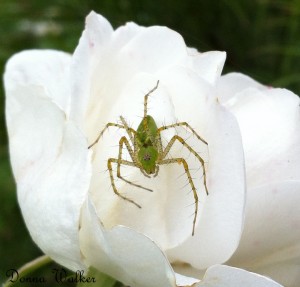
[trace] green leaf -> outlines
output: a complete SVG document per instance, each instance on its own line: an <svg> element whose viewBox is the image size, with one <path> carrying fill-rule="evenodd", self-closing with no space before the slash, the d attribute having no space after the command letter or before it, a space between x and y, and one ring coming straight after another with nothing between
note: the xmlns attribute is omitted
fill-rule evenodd
<svg viewBox="0 0 300 287"><path fill-rule="evenodd" d="M84 277L84 279L77 283L76 287L91 287L95 286L100 287L114 287L117 282L116 280L105 274L99 271L92 267L90 267L87 273Z"/></svg>

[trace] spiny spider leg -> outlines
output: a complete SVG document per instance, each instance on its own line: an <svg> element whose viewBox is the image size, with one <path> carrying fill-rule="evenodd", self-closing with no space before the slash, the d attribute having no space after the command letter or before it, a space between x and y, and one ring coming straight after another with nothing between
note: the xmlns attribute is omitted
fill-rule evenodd
<svg viewBox="0 0 300 287"><path fill-rule="evenodd" d="M98 143L99 140L106 130L110 127L117 127L123 129L125 129L130 136L130 132L131 133L135 134L137 132L133 129L128 127L127 128L124 126L119 124L113 123L107 123L102 131L101 131L96 139L93 143L88 146L88 150L89 149L94 146L94 145ZM132 135L131 136L132 138Z"/></svg>
<svg viewBox="0 0 300 287"><path fill-rule="evenodd" d="M170 128L174 128L180 126L184 126L188 129L201 141L205 144L208 145L208 144L203 138L199 136L193 128L186 122L181 122L177 123L165 126L160 127L157 132L160 133L165 130Z"/></svg>
<svg viewBox="0 0 300 287"><path fill-rule="evenodd" d="M157 131L157 134L155 140L155 144L158 150L159 155L162 155L163 153L163 147L161 137L159 133Z"/></svg>
<svg viewBox="0 0 300 287"><path fill-rule="evenodd" d="M113 174L112 166L112 162L119 164L121 164L136 167L134 163L124 160L121 159L121 160L114 158L109 158L107 164L110 176L110 178L114 193L123 199L129 202L130 202L139 208L141 208L142 207L131 199L119 193L116 187Z"/></svg>
<svg viewBox="0 0 300 287"><path fill-rule="evenodd" d="M146 132L150 137L152 142L154 143L156 139L153 137L152 133L150 133L148 125L147 117L148 103L148 98L150 95L152 93L157 89L159 84L159 80L158 80L155 87L148 92L144 97L144 114L143 121L144 129Z"/></svg>
<svg viewBox="0 0 300 287"><path fill-rule="evenodd" d="M195 203L195 212L193 222L192 236L193 236L195 231L195 227L198 210L198 197L197 192L192 179L187 162L182 158L174 158L170 159L166 159L159 162L160 165L164 164L168 164L173 163L183 164L183 166L187 175L190 186L191 185L194 197Z"/></svg>
<svg viewBox="0 0 300 287"><path fill-rule="evenodd" d="M150 189L134 183L128 180L121 176L120 167L121 169L122 153L124 143L132 159L134 167L140 168L139 164L135 161L134 154L132 148L131 148L127 138L124 136L120 139L119 144L119 152L118 156L117 173L117 177L126 182L132 185L145 190L153 192L151 191L154 191Z"/></svg>
<svg viewBox="0 0 300 287"><path fill-rule="evenodd" d="M177 140L184 146L198 159L202 166L203 172L203 180L206 193L208 196L208 190L206 182L206 176L205 163L203 159L183 140L180 136L176 135L172 137L168 144L163 153L162 158L163 159L166 157L175 141Z"/></svg>
<svg viewBox="0 0 300 287"><path fill-rule="evenodd" d="M132 134L132 130L134 131L133 133L135 136L136 131L129 127L129 126L125 120L123 116L120 116L121 121L124 127L124 128L129 136L131 142L134 147L134 139Z"/></svg>
<svg viewBox="0 0 300 287"><path fill-rule="evenodd" d="M147 93L144 97L144 118L147 117L147 107L148 99L149 95L155 91L158 87L159 83L159 81L158 79L156 86Z"/></svg>

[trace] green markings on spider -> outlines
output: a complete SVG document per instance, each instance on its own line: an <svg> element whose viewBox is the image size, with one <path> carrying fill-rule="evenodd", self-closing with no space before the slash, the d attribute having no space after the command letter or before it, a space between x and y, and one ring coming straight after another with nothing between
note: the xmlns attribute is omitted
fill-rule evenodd
<svg viewBox="0 0 300 287"><path fill-rule="evenodd" d="M136 131L128 125L126 121L122 116L119 117L122 124L112 123L107 123L96 139L88 148L93 147L100 139L106 130L111 127L115 127L125 130L128 137L122 136L119 141L119 150L117 158L108 158L107 165L113 190L116 195L140 208L142 207L133 200L121 194L116 187L112 165L113 163L117 165L117 177L130 185L152 192L153 190L132 182L121 176L121 166L129 166L138 168L145 177L156 177L159 172L159 166L177 163L183 166L186 175L193 192L195 204L195 210L193 222L192 235L195 233L195 227L198 211L198 193L191 175L187 161L183 157L171 158L167 158L168 155L175 142L179 142L195 156L202 167L203 173L203 182L206 193L208 196L208 190L207 188L205 163L203 159L182 137L175 135L172 137L165 147L163 147L161 137L162 132L171 128L182 127L197 137L198 140L208 146L208 143L201 137L197 133L187 122L180 122L169 125L158 127L153 117L147 114L148 96L158 88L159 82L158 80L156 86L144 96L144 116ZM131 161L126 160L122 158L122 152L124 145L129 153Z"/></svg>

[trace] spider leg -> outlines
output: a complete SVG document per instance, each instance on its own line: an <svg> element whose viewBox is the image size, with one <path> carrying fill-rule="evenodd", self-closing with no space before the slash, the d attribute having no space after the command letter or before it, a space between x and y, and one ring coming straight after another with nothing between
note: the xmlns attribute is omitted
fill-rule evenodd
<svg viewBox="0 0 300 287"><path fill-rule="evenodd" d="M115 184L115 182L113 174L112 166L112 162L119 164L127 165L131 166L135 166L135 164L131 162L125 160L112 158L109 158L107 164L110 176L110 178L114 193L123 199L133 204L139 208L141 208L141 206L131 199L119 193Z"/></svg>
<svg viewBox="0 0 300 287"><path fill-rule="evenodd" d="M124 127L124 128L129 136L131 142L134 147L135 143L133 135L137 134L136 133L136 131L129 127L129 126L123 116L120 116L121 121ZM132 132L133 131L135 132Z"/></svg>
<svg viewBox="0 0 300 287"><path fill-rule="evenodd" d="M130 136L131 132L133 134L135 134L135 130L127 126L126 128L124 125L122 125L114 123L107 123L94 142L88 146L88 150L89 149L95 145L95 143L96 145L106 130L110 127L117 127L123 129L125 129ZM132 135L131 136L132 138Z"/></svg>
<svg viewBox="0 0 300 287"><path fill-rule="evenodd" d="M155 144L158 150L159 155L162 155L163 153L163 147L160 133L158 131L155 138Z"/></svg>
<svg viewBox="0 0 300 287"><path fill-rule="evenodd" d="M154 191L150 189L134 183L128 180L121 176L120 167L121 169L122 157L122 151L124 143L130 155L133 162L132 166L133 166L137 167L141 169L139 165L136 161L134 155L134 153L126 137L124 136L120 139L119 144L119 150L117 166L117 177L126 182L132 185L145 190L153 192L151 191Z"/></svg>
<svg viewBox="0 0 300 287"><path fill-rule="evenodd" d="M208 196L208 190L206 182L206 174L205 163L202 157L198 154L179 136L178 135L174 135L169 142L164 151L162 156L162 160L166 157L169 152L171 148L177 139L183 146L184 146L198 159L202 166L203 172L203 180L206 193Z"/></svg>
<svg viewBox="0 0 300 287"><path fill-rule="evenodd" d="M193 222L192 236L194 235L195 231L195 227L198 211L198 197L197 192L192 179L187 162L182 158L175 158L171 159L166 159L159 162L160 166L162 164L167 164L174 163L183 164L183 166L187 175L190 186L191 185L194 197L195 203L195 212Z"/></svg>
<svg viewBox="0 0 300 287"><path fill-rule="evenodd" d="M148 98L151 93L152 93L158 88L159 80L158 80L155 87L148 92L144 97L144 118L148 117L147 116L147 110Z"/></svg>
<svg viewBox="0 0 300 287"><path fill-rule="evenodd" d="M204 162L204 160L183 140L180 136L176 135L171 138L171 139L163 152L161 159L158 163L159 165L161 164L176 163L183 164L186 173L189 181L190 186L191 185L195 201L195 213L193 223L193 227L192 236L193 236L195 231L195 227L198 210L198 198L197 191L194 184L190 173L189 170L187 162L182 158L166 159L164 159L167 155L175 142L177 140L184 146L198 159L202 166L203 170L203 180L206 193L208 196L208 191L206 183L206 172Z"/></svg>
<svg viewBox="0 0 300 287"><path fill-rule="evenodd" d="M205 144L208 145L208 143L201 137L197 133L187 122L178 122L180 123L170 124L172 125L163 126L158 129L158 133L160 133L165 130L171 128L179 127L180 126L184 126L192 133L201 141Z"/></svg>

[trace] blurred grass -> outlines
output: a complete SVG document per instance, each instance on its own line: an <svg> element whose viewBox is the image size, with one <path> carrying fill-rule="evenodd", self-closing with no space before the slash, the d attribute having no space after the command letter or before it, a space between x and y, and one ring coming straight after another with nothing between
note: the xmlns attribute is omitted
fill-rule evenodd
<svg viewBox="0 0 300 287"><path fill-rule="evenodd" d="M6 60L14 53L25 49L38 48L50 48L72 52L76 46L84 26L84 19L90 10L94 10L108 18L114 27L121 25L128 21L134 21L141 25L147 26L156 24L165 25L181 33L189 46L195 47L201 51L214 50L223 50L227 52L225 71L240 71L253 77L265 84L286 87L299 94L300 90L300 2L295 0L288 1L282 0L258 0L248 1L232 0L206 1L196 0L178 1L166 0L162 2L150 0L120 0L116 1L106 0L97 1L61 0L44 1L36 0L1 0L0 7L0 72L3 73ZM7 269L17 267L41 254L39 250L31 240L21 217L16 198L15 186L9 165L4 115L4 94L1 88L0 115L0 199L2 203L0 211L0 283Z"/></svg>

